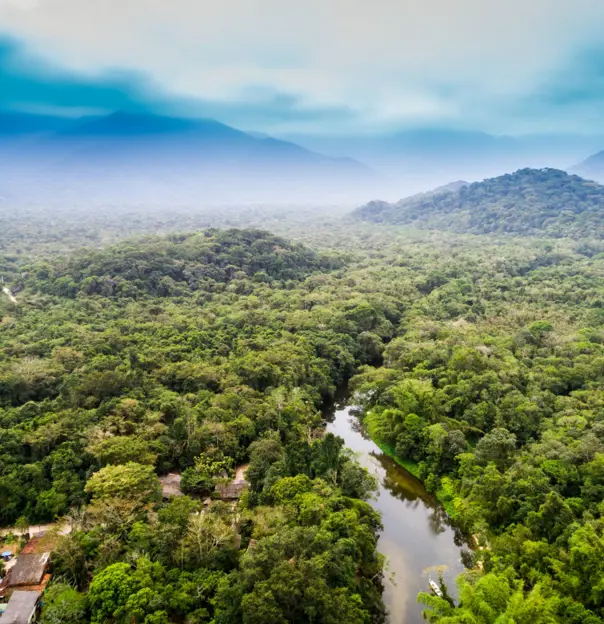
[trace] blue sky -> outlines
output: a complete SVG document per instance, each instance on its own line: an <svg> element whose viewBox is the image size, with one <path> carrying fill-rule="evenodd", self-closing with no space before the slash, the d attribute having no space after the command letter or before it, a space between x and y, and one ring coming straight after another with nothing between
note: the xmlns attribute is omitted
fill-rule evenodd
<svg viewBox="0 0 604 624"><path fill-rule="evenodd" d="M238 127L276 133L355 134L387 132L424 126L476 129L495 133L604 132L604 2L600 0L399 0L223 0L219 2L177 0L0 0L0 108L75 115L122 109L149 109L164 113L217 118Z"/></svg>

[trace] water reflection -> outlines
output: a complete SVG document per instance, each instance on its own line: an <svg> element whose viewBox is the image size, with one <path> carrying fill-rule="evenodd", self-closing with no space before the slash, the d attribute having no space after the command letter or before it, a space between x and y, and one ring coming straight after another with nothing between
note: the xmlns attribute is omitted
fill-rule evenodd
<svg viewBox="0 0 604 624"><path fill-rule="evenodd" d="M381 451L365 433L353 407L347 405L342 400L330 414L326 414L328 421L327 430L343 438L347 446L357 453L360 463L377 477L379 490L374 506L381 512L384 529L379 538L378 547L388 560L385 582L384 600L388 609L390 624L419 624L424 621L421 616L421 607L416 600L417 594L428 589L428 575L437 568L442 571L450 590L454 595L454 579L464 568L461 562L461 537L450 524L447 514L434 498L426 491L421 482Z"/></svg>

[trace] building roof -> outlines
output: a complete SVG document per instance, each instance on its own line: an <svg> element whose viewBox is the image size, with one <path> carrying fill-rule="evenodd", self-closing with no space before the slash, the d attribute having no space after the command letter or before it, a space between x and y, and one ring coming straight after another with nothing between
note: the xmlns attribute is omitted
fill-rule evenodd
<svg viewBox="0 0 604 624"><path fill-rule="evenodd" d="M2 624L29 624L35 611L41 594L36 591L14 591L4 612L1 617Z"/></svg>
<svg viewBox="0 0 604 624"><path fill-rule="evenodd" d="M164 498L169 498L175 496L179 496L183 494L180 488L181 480L181 475L177 473L170 473L159 478L162 488L162 494Z"/></svg>
<svg viewBox="0 0 604 624"><path fill-rule="evenodd" d="M8 557L13 555L12 551L3 551L0 555L2 557Z"/></svg>
<svg viewBox="0 0 604 624"><path fill-rule="evenodd" d="M9 587L13 587L25 585L36 585L40 584L44 576L45 571L51 554L47 552L39 554L22 554L17 558L17 562L10 571L10 578L8 584Z"/></svg>

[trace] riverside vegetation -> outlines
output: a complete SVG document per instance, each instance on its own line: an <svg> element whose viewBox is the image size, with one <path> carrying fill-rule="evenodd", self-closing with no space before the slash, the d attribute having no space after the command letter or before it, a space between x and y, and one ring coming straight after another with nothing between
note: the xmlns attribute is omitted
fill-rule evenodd
<svg viewBox="0 0 604 624"><path fill-rule="evenodd" d="M464 532L484 547L473 552L472 570L461 576L458 604L423 594L427 620L440 623L598 624L604 616L604 506L604 247L599 240L508 238L404 230L339 222L319 227L278 226L301 245L258 230L219 230L141 238L100 249L53 255L47 243L41 258L6 249L0 270L20 303L0 303L0 523L45 522L69 514L73 532L58 539L53 559L54 582L46 596L42 622L246 623L286 622L345 623L384 621L381 599L382 561L375 548L381 521L370 505L375 483L333 435L323 436L320 408L348 378L362 400L366 425L377 442L404 461L439 496ZM249 461L250 490L236 506L217 501L205 510L201 501L237 464ZM157 476L176 469L182 472L185 496L162 503Z"/></svg>

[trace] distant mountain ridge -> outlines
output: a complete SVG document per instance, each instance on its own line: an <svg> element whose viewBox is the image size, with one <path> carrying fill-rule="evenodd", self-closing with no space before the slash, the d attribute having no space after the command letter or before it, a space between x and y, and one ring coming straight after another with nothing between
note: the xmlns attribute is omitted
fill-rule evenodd
<svg viewBox="0 0 604 624"><path fill-rule="evenodd" d="M465 187L469 185L470 183L462 180L458 180L438 187L430 191L420 194L425 196L428 195L433 195L443 193L452 192L456 192Z"/></svg>
<svg viewBox="0 0 604 624"><path fill-rule="evenodd" d="M57 200L142 201L168 201L182 203L277 200L281 197L303 200L307 196L342 198L367 195L366 188L374 188L378 177L370 168L353 159L328 157L295 144L266 136L253 136L212 119L188 119L151 114L118 111L109 115L75 120L40 118L35 116L0 114L0 180L13 195L24 200L41 200L51 196Z"/></svg>
<svg viewBox="0 0 604 624"><path fill-rule="evenodd" d="M419 228L448 230L478 234L499 233L525 235L536 235L604 238L604 187L557 169L522 169L512 173L459 187L455 190L437 190L403 199L395 203L373 201L355 210L351 215L357 220L396 225L408 224Z"/></svg>
<svg viewBox="0 0 604 624"><path fill-rule="evenodd" d="M604 183L604 150L594 154L570 169L570 172L601 183Z"/></svg>
<svg viewBox="0 0 604 624"><path fill-rule="evenodd" d="M320 165L325 166L346 164L355 168L355 173L371 173L369 168L352 159L328 157L295 144L270 137L256 137L212 119L186 119L147 114L133 114L119 111L105 117L94 119L63 129L47 139L46 145L50 146L71 141L76 145L93 145L105 151L128 149L134 151L141 147L141 155L149 154L149 146L156 146L163 151L153 154L153 159L178 156L177 151L186 147L185 155L197 161L215 161L226 156L228 162L246 161L252 158L277 157L275 164L282 164L287 157L298 165Z"/></svg>
<svg viewBox="0 0 604 624"><path fill-rule="evenodd" d="M328 155L345 154L358 159L376 170L397 180L399 186L398 197L407 196L439 186L453 179L481 180L527 167L532 168L552 167L565 170L573 163L581 160L604 146L604 137L596 131L588 135L564 134L523 135L516 136L496 135L476 131L442 128L419 127L419 128L365 136L341 136L288 134L283 138Z"/></svg>
<svg viewBox="0 0 604 624"><path fill-rule="evenodd" d="M225 125L213 120L197 120L159 115L148 113L134 113L118 110L108 115L79 121L71 124L58 133L65 136L122 136L153 135L169 133L187 133L199 130L204 130L217 128L226 129Z"/></svg>

